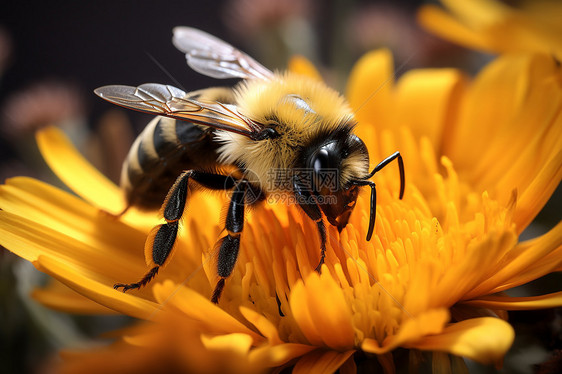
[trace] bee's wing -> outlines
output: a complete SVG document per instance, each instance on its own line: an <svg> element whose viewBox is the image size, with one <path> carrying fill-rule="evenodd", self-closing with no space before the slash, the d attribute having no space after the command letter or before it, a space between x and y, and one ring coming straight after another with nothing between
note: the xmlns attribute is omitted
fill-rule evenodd
<svg viewBox="0 0 562 374"><path fill-rule="evenodd" d="M173 44L181 51L185 53L188 65L197 72L215 78L269 79L273 76L272 72L249 56L225 42L207 33L197 29L186 27L175 27L173 30Z"/></svg>
<svg viewBox="0 0 562 374"><path fill-rule="evenodd" d="M161 84L144 84L137 87L121 85L104 86L93 90L98 96L112 103L128 108L143 112L184 120L243 135L253 138L262 128L259 124L240 114L234 105L202 102L186 98L187 93L175 87Z"/></svg>

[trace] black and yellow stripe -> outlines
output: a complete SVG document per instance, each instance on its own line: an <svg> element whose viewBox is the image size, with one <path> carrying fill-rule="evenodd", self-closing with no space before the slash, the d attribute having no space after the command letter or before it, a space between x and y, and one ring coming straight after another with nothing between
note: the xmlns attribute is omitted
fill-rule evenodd
<svg viewBox="0 0 562 374"><path fill-rule="evenodd" d="M214 169L218 164L216 151L219 145L215 142L212 129L189 122L163 117L155 117L145 128L137 138L133 144L123 165L120 183L129 204L146 209L156 209L160 207L165 198L168 191L182 171L194 169L199 170L207 170ZM214 100L231 103L233 99L231 90L223 88L211 88L193 92L188 95L189 99Z"/></svg>

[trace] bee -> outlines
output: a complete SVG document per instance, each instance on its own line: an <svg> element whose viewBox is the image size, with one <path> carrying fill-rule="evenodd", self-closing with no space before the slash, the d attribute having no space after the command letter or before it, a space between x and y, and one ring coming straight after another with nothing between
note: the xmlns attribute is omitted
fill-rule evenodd
<svg viewBox="0 0 562 374"><path fill-rule="evenodd" d="M247 207L263 202L269 195L289 196L316 225L320 241L320 259L315 271L320 271L326 252L326 221L341 231L347 224L361 188L370 187L370 215L366 239L371 240L376 216L376 186L370 179L393 160L398 160L400 183L399 199L403 197L405 184L404 165L400 152L395 152L369 171L369 153L363 141L352 132L356 124L353 111L341 95L321 82L290 72L272 72L244 53L225 42L203 31L186 27L176 27L173 31L173 44L185 54L189 66L197 72L216 78L242 78L234 88L210 88L188 93L173 86L160 84L144 84L137 87L114 85L97 88L94 93L109 102L138 111L157 115L135 140L123 165L121 182L127 201L127 207L154 209L159 206L165 222L153 228L146 239L145 253L152 267L140 281L128 284L118 283L113 287L125 291L142 287L153 279L169 257L176 241L179 222L186 209L188 191L196 185L207 189L232 191L225 221L226 234L218 242L217 270L219 278L211 298L212 303L217 303L237 260Z"/></svg>

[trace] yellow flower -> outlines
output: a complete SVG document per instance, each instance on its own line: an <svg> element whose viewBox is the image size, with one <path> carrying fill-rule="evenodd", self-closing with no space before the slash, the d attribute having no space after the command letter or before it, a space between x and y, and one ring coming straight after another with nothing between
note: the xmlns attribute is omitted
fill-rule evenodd
<svg viewBox="0 0 562 374"><path fill-rule="evenodd" d="M347 373L377 366L390 373L408 364L413 371L429 356L435 368L463 367L461 356L499 366L514 337L506 311L562 306L562 292L523 298L508 297L502 292L562 268L562 223L536 239L518 243L518 235L538 213L562 178L562 72L549 55L503 56L489 65L472 82L459 71L448 69L410 71L394 84L391 55L385 49L363 56L350 75L347 95L360 124L357 129L369 149L373 163L399 149L405 158L407 186L403 201L398 199L398 172L388 167L374 178L378 186L377 223L372 241L365 242L369 216L368 191L360 195L348 226L340 233L330 227L326 258L321 274L313 271L319 259L319 245L314 224L293 206L267 204L255 209L247 219L239 258L218 305L209 302L217 278L213 261L215 243L221 230L220 211L225 202L222 196L192 194L174 257L147 288L123 294L112 289L113 283L136 279L147 271L142 254L145 237L155 222L154 217L131 210L117 221L99 211L117 212L125 205L120 190L84 161L59 131L51 128L38 133L39 146L50 167L80 198L30 178L13 178L0 188L0 243L72 289L55 284L34 293L36 298L50 307L82 313L123 313L149 322L120 332L123 338L111 346L87 352L68 352L63 355L63 372L255 372L291 366L296 373L340 371ZM295 70L317 74L305 60L295 60L291 66Z"/></svg>
<svg viewBox="0 0 562 374"><path fill-rule="evenodd" d="M451 14L434 5L425 5L418 11L418 20L424 27L443 38L474 49L495 53L518 52L540 52L550 54L562 60L562 3L554 0L526 0L521 2L519 8L513 8L503 2L495 0L440 0L451 13Z"/></svg>

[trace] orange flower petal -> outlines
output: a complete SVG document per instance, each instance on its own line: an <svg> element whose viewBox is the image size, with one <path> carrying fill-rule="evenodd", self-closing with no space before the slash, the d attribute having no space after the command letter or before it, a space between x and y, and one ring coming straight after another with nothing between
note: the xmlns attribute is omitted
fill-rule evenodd
<svg viewBox="0 0 562 374"><path fill-rule="evenodd" d="M39 148L43 157L51 169L64 183L85 200L102 209L113 214L117 214L123 210L125 206L124 196L119 188L103 175L79 154L64 134L58 129L54 127L48 127L41 130L37 133L37 140Z"/></svg>
<svg viewBox="0 0 562 374"><path fill-rule="evenodd" d="M562 116L559 109L562 103L562 91L558 82L561 73L551 56L542 55L503 56L488 65L479 75L466 94L466 98L460 108L458 124L449 141L444 143L444 152L451 160L463 178L476 191L489 191L491 196L505 206L511 199L512 190L517 190L519 199L514 219L520 233L538 212L561 179L560 164L561 156L557 154L562 146Z"/></svg>
<svg viewBox="0 0 562 374"><path fill-rule="evenodd" d="M455 135L448 144L444 151L452 160L457 168L469 171L479 171L474 162L481 162L481 157L475 161L474 155L492 151L497 155L497 148L492 148L491 142L503 140L497 136L500 131L513 131L510 127L513 116L525 96L526 82L532 61L532 57L526 56L498 58L484 68L478 75L467 92L466 97L460 109L461 113ZM488 170L492 167L498 167L487 162ZM482 164L482 169L487 165Z"/></svg>
<svg viewBox="0 0 562 374"><path fill-rule="evenodd" d="M505 354L512 344L514 337L514 332L511 326L506 322L500 319L488 317L475 318L455 323L445 328L440 334L431 336L426 336L411 345L412 348L423 350L428 350L448 352L456 355L465 357L484 364L488 364L497 362L502 359Z"/></svg>
<svg viewBox="0 0 562 374"><path fill-rule="evenodd" d="M352 350L342 353L334 351L329 351L317 350L306 355L299 360L293 369L294 374L306 373L306 374L310 373L319 374L325 373L327 374L336 372L337 369L356 351Z"/></svg>
<svg viewBox="0 0 562 374"><path fill-rule="evenodd" d="M354 356L352 355L339 367L339 371L337 371L341 374L357 374L357 366L354 359Z"/></svg>
<svg viewBox="0 0 562 374"><path fill-rule="evenodd" d="M361 347L364 351L377 354L384 354L398 347L411 344L427 335L441 333L450 317L447 309L436 309L424 313L416 317L405 319L396 335L389 336L381 345L373 339L368 338L363 341Z"/></svg>
<svg viewBox="0 0 562 374"><path fill-rule="evenodd" d="M274 345L281 344L282 340L279 338L279 334L277 329L275 325L268 319L264 316L251 309L241 306L240 310L243 316L258 329L261 334L268 339L270 345Z"/></svg>
<svg viewBox="0 0 562 374"><path fill-rule="evenodd" d="M400 110L396 114L396 123L408 124L416 139L426 135L436 150L441 150L441 142L448 142L448 137L443 131L451 132L456 121L456 117L466 84L466 78L460 71L452 69L421 69L407 72L400 78L396 88L396 102ZM427 92L433 92L429 96Z"/></svg>
<svg viewBox="0 0 562 374"><path fill-rule="evenodd" d="M27 235L25 230L19 229L15 231L25 240L31 240L33 232L49 233L55 240L58 236L73 239L77 246L82 248L88 246L102 255L107 247L107 256L115 256L115 251L132 252L144 246L144 233L102 214L95 208L76 197L59 189L34 179L22 177L8 179L5 185L0 186L0 202L3 212L13 214L20 217L21 223L30 228L30 235ZM40 248L46 251L53 251L53 247L47 245L40 247L28 245L9 247L20 255L26 250L26 260L33 261L38 256ZM72 257L76 257L77 252L73 252L69 245L65 245L69 247L63 252ZM11 236L10 232L6 232L6 237Z"/></svg>
<svg viewBox="0 0 562 374"><path fill-rule="evenodd" d="M337 350L348 349L354 345L354 333L351 321L351 311L345 300L342 290L329 274L328 269L324 267L323 272L320 276L315 272L311 272L304 282L300 281L293 287L289 299L292 312L297 324L310 342L315 345L325 345Z"/></svg>
<svg viewBox="0 0 562 374"><path fill-rule="evenodd" d="M562 150L557 155L542 167L537 167L540 169L536 174L527 188L526 188L518 201L514 220L520 230L521 231L528 226L548 201L560 183L562 176ZM562 127L562 121L560 121L560 127Z"/></svg>
<svg viewBox="0 0 562 374"><path fill-rule="evenodd" d="M542 309L560 307L562 306L562 292L553 293L539 296L527 297L492 296L485 296L464 302L461 304L477 307L504 310L527 310Z"/></svg>
<svg viewBox="0 0 562 374"><path fill-rule="evenodd" d="M292 72L312 78L319 81L324 81L320 73L316 68L314 64L313 64L306 58L303 56L297 55L292 57L291 57L288 63L288 70Z"/></svg>
<svg viewBox="0 0 562 374"><path fill-rule="evenodd" d="M189 288L179 285L168 280L163 283L159 283L153 286L153 291L155 296L159 303L172 308L178 311L194 321L198 321L206 327L206 331L220 334L229 333L242 333L250 336L256 343L264 339L231 315L214 304L206 297Z"/></svg>
<svg viewBox="0 0 562 374"><path fill-rule="evenodd" d="M363 56L355 65L349 77L346 92L346 96L351 106L355 112L356 118L361 125L357 129L361 138L369 139L361 135L371 125L375 125L379 131L390 125L389 119L391 115L392 95L392 91L394 84L394 72L392 55L389 50L383 49L371 52Z"/></svg>
<svg viewBox="0 0 562 374"><path fill-rule="evenodd" d="M252 345L253 339L249 335L241 333L234 333L216 336L212 336L205 334L201 334L201 340L206 348L217 353L222 351L231 354L233 353L242 356L247 355Z"/></svg>
<svg viewBox="0 0 562 374"><path fill-rule="evenodd" d="M466 45L478 50L493 52L493 48L490 42L481 34L464 25L439 7L434 5L424 5L417 11L417 21L427 30L443 38L462 45Z"/></svg>
<svg viewBox="0 0 562 374"><path fill-rule="evenodd" d="M273 346L269 345L258 347L252 350L249 355L249 361L259 367L268 368L281 366L298 357L304 356L311 351L316 349L316 346L302 344L290 343L286 343Z"/></svg>
<svg viewBox="0 0 562 374"><path fill-rule="evenodd" d="M547 233L538 238L525 242L520 243L513 249L507 253L501 262L502 266L487 279L479 284L465 295L466 299L476 298L480 296L498 292L523 284L552 272L561 264L562 260L560 257L556 258L552 258L548 255L562 247L562 222L561 222Z"/></svg>
<svg viewBox="0 0 562 374"><path fill-rule="evenodd" d="M541 52L551 54L559 58L562 54L562 43L560 39L562 32L559 20L562 13L562 6L556 1L525 1L518 4L517 8L508 6L501 1L485 0L442 0L441 2L453 13L449 14L435 6L428 6L422 7L418 14L418 20L425 28L441 37L468 47L495 53L532 52Z"/></svg>
<svg viewBox="0 0 562 374"><path fill-rule="evenodd" d="M511 8L497 1L491 0L441 0L442 3L451 11L464 22L475 28L481 28L501 21L509 16Z"/></svg>
<svg viewBox="0 0 562 374"><path fill-rule="evenodd" d="M57 279L72 289L90 299L106 307L127 315L142 319L148 319L156 311L158 306L154 303L131 294L121 293L106 285L98 282L89 277L87 273L82 269L78 269L53 258L45 256L39 256L38 260L34 263L37 269L50 275Z"/></svg>
<svg viewBox="0 0 562 374"><path fill-rule="evenodd" d="M36 289L32 292L31 296L37 301L49 308L65 312L69 312L75 314L88 314L93 315L116 314L116 311L110 309L89 299L73 290L61 283L53 279L46 288Z"/></svg>

